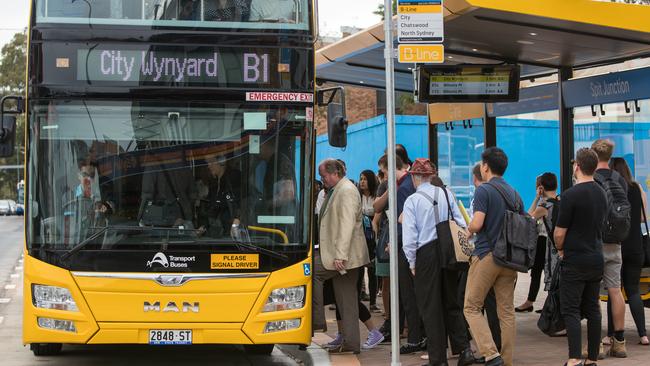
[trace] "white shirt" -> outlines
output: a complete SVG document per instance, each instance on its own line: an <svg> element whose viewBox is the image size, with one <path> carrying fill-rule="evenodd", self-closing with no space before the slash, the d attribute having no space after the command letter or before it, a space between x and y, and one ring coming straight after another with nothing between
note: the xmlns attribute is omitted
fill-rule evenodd
<svg viewBox="0 0 650 366"><path fill-rule="evenodd" d="M320 211L325 198L325 190L323 189L322 188L317 197L317 198L315 206L315 214L318 215L320 214Z"/></svg>
<svg viewBox="0 0 650 366"><path fill-rule="evenodd" d="M373 205L375 199L371 196L366 196L362 194L361 196L362 200L362 209L363 215L373 217L375 213Z"/></svg>
<svg viewBox="0 0 650 366"><path fill-rule="evenodd" d="M437 239L436 225L441 222L449 220L448 209L448 204L443 189L425 182L418 187L415 193L408 197L404 203L402 228L403 250L411 269L415 269L416 259L416 253L418 249L432 242ZM449 199L454 221L461 227L466 228L467 225L460 211L452 193L445 187ZM433 199L437 203L434 207L428 198L417 192L423 192ZM436 213L436 209L439 220L437 223L435 217Z"/></svg>
<svg viewBox="0 0 650 366"><path fill-rule="evenodd" d="M275 0L271 1L267 0L252 0L250 8L250 21L277 20L295 20L295 6L296 4L294 0Z"/></svg>

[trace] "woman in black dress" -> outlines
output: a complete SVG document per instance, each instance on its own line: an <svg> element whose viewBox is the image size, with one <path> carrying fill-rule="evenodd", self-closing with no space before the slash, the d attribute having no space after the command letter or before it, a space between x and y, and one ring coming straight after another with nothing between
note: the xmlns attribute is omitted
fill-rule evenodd
<svg viewBox="0 0 650 366"><path fill-rule="evenodd" d="M641 272L644 262L644 250L642 244L642 233L641 228L642 210L647 207L647 202L645 194L640 184L633 179L629 166L623 158L612 158L610 162L610 168L616 171L623 176L628 185L628 200L631 205L631 221L630 232L626 240L622 241L622 256L623 262L621 272L621 277L623 286L633 318L635 322L640 339L639 344L646 345L650 345L646 332L644 308L639 289L639 284ZM613 323L611 317L608 317L608 336L613 335Z"/></svg>

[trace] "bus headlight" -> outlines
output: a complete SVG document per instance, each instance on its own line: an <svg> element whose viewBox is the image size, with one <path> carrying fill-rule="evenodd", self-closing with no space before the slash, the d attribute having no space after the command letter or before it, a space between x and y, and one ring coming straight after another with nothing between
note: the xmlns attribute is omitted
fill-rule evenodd
<svg viewBox="0 0 650 366"><path fill-rule="evenodd" d="M296 286L298 287L281 288L273 290L269 296L267 302L263 308L263 312L270 312L288 310L299 309L303 307L305 303L305 286Z"/></svg>
<svg viewBox="0 0 650 366"><path fill-rule="evenodd" d="M74 322L72 321L38 317L38 326L42 328L56 330L71 332L76 333L76 328Z"/></svg>
<svg viewBox="0 0 650 366"><path fill-rule="evenodd" d="M264 333L270 333L295 329L299 328L301 324L301 319L293 319L289 320L286 320L267 322L265 328Z"/></svg>
<svg viewBox="0 0 650 366"><path fill-rule="evenodd" d="M33 305L39 308L61 310L78 312L79 310L69 290L65 288L52 286L38 285L32 285Z"/></svg>

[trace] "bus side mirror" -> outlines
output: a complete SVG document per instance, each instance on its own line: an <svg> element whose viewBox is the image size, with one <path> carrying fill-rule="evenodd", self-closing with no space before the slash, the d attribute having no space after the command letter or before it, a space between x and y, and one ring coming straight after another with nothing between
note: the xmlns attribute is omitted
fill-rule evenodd
<svg viewBox="0 0 650 366"><path fill-rule="evenodd" d="M17 117L15 116L24 112L24 101L22 97L18 96L4 96L0 102L0 120L2 124L0 131L0 157L11 157L14 153L16 123ZM14 100L15 108L7 111L6 107L7 101Z"/></svg>
<svg viewBox="0 0 650 366"><path fill-rule="evenodd" d="M328 136L329 144L334 147L340 147L342 148L347 146L347 133L348 121L346 116L345 99L345 91L343 87L335 87L318 90L317 93L317 102L319 106L327 106L327 112ZM337 94L340 94L339 98L340 102L333 102ZM326 94L328 94L327 99Z"/></svg>
<svg viewBox="0 0 650 366"><path fill-rule="evenodd" d="M329 103L327 110L328 132L328 139L331 146L336 147L340 147L342 148L347 146L347 132L348 122L346 118L343 104L339 103Z"/></svg>
<svg viewBox="0 0 650 366"><path fill-rule="evenodd" d="M3 115L2 118L2 127L0 131L0 157L4 158L13 156L15 152L14 149L15 139L16 119L16 115Z"/></svg>

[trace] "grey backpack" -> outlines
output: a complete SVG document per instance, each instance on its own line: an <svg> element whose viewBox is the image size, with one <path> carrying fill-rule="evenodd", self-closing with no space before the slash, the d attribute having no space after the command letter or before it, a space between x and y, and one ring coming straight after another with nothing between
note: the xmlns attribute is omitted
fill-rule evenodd
<svg viewBox="0 0 650 366"><path fill-rule="evenodd" d="M511 202L503 188L491 183L485 183L496 189L502 197L506 205L503 227L496 241L493 253L493 257L496 264L520 272L526 273L533 265L536 252L537 240L538 235L536 222L529 214L520 214L521 208L518 200Z"/></svg>

